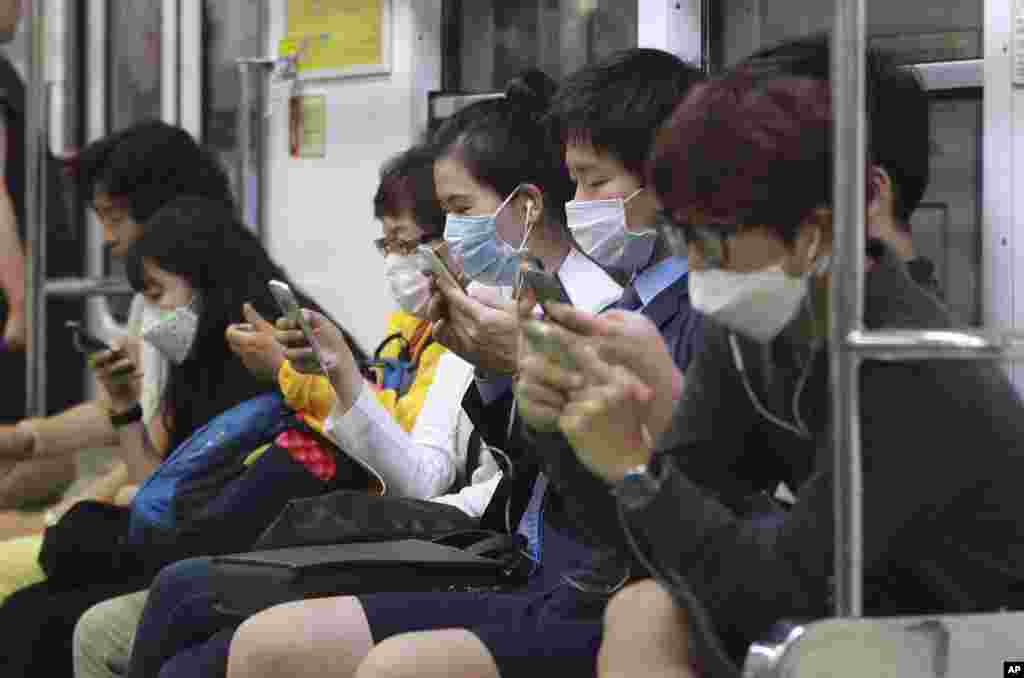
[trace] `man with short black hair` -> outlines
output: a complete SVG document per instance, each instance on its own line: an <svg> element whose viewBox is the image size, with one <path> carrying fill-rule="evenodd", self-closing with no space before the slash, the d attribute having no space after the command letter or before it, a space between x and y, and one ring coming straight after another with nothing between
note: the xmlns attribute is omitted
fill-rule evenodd
<svg viewBox="0 0 1024 678"><path fill-rule="evenodd" d="M930 177L931 144L930 107L927 95L915 68L898 66L893 59L874 51L867 63L867 119L869 131L869 151L874 163L868 176L873 197L867 209L868 236L882 240L906 263L912 279L933 292L940 292L933 262L915 253L911 233L911 217L923 199ZM746 59L745 65L764 75L789 74L827 80L831 77L829 38L827 34L817 34L760 50Z"/></svg>
<svg viewBox="0 0 1024 678"><path fill-rule="evenodd" d="M564 495L600 512L602 503L615 503L622 521L608 525L607 540L629 542L655 578L624 590L608 605L601 675L681 675L695 658L702 671L714 676L778 620L825 617L833 591L834 483L830 432L835 423L828 407L828 306L833 250L833 104L827 80L782 67L760 72L755 60L696 90L677 110L657 143L648 172L672 218L666 229L676 247L689 251L693 304L708 316L704 343L670 426L653 418L653 402L670 398L656 383L668 360L638 361L628 342L603 342L603 320L565 307L552 308L551 343L569 355L545 349L543 359L524 350L519 381L564 395L558 425L573 443L578 463L592 477L574 476ZM864 494L864 609L870 615L990 611L1024 604L1024 553L1016 536L1023 503L1014 482L1024 469L1019 449L1024 441L1024 404L1001 368L988 362L866 360L858 373ZM750 447L777 454L799 486L795 505L776 521L758 521L736 511L704 488L699 475L707 460ZM942 328L953 324L947 309L908 276L906 265L889 244L872 237L870 267L865 277L864 326L869 330ZM869 95L878 96L885 60L868 52ZM636 333L651 357L653 343ZM594 341L599 350L580 350Z"/></svg>
<svg viewBox="0 0 1024 678"><path fill-rule="evenodd" d="M200 196L234 205L229 180L213 154L199 146L186 131L159 121L141 123L96 141L83 150L76 161L77 177L83 195L88 197L104 229L104 237L113 255L122 256L141 233L142 223L165 203L182 195ZM0 429L0 469L7 472L0 480L0 508L7 508L27 500L48 497L60 490L52 468L69 469L72 478L75 470L72 454L80 450L117 444L117 434L110 421L109 409L103 397L74 406L54 416L20 420L15 426ZM141 401L147 422L155 411L167 363L157 351L143 342L133 342L143 373ZM140 294L134 297L127 327L130 335L138 335L145 320L146 307ZM20 526L26 530L41 526L39 516L30 516L33 523ZM85 367L84 358L74 355L76 366ZM66 472L58 480L70 481Z"/></svg>

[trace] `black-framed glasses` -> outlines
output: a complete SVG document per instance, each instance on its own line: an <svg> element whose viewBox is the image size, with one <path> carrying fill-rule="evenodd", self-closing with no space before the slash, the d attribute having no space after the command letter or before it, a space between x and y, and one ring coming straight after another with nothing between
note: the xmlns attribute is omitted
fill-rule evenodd
<svg viewBox="0 0 1024 678"><path fill-rule="evenodd" d="M413 240L406 240L386 236L378 238L373 241L376 248L382 256L387 256L390 254L409 255L413 254L421 243L419 239Z"/></svg>
<svg viewBox="0 0 1024 678"><path fill-rule="evenodd" d="M740 232L740 225L736 223L717 223L713 225L693 224L676 220L671 210L660 210L659 228L671 252L676 256L685 257L689 255L689 247L692 243L700 253L705 268L721 268L728 259L728 239Z"/></svg>

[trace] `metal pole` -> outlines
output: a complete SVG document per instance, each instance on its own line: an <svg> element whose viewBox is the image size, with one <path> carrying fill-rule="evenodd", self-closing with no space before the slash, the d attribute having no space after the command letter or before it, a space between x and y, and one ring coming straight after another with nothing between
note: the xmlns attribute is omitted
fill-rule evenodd
<svg viewBox="0 0 1024 678"><path fill-rule="evenodd" d="M26 352L26 415L31 416L43 416L46 412L46 381L45 366L46 344L46 300L44 287L46 267L46 235L45 220L46 188L43 169L47 135L46 42L45 23L46 1L36 0L31 3L30 27L27 35L28 81L26 91L26 116L24 128L25 168L24 197L26 228L26 320L28 327L28 338Z"/></svg>
<svg viewBox="0 0 1024 678"><path fill-rule="evenodd" d="M252 122L253 110L262 111L262 99L260 95L264 89L263 76L272 68L276 61L272 58L241 58L236 61L239 74L241 100L239 104L237 123L237 142L239 149L237 174L238 178L238 196L244 222L254 229L262 242L266 243L266 231L261 208L262 194L262 135L258 144L254 132ZM261 78L254 88L253 74L254 70ZM262 130L256 130L256 134L262 134Z"/></svg>
<svg viewBox="0 0 1024 678"><path fill-rule="evenodd" d="M862 616L862 489L860 439L858 370L860 359L848 344L848 339L861 330L863 313L865 238L865 149L866 145L865 66L866 33L864 0L836 0L831 54L833 107L835 123L834 183L834 236L835 252L830 290L830 349L834 443L835 527L835 614L842 617Z"/></svg>

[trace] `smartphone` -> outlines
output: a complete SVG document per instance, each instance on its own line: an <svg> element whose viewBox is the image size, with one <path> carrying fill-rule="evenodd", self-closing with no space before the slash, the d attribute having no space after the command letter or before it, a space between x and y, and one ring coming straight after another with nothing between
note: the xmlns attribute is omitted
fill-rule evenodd
<svg viewBox="0 0 1024 678"><path fill-rule="evenodd" d="M115 349L106 342L100 339L86 330L79 322L73 321L67 321L66 325L72 332L72 338L73 344L76 350L85 355L89 355L105 351L114 351Z"/></svg>
<svg viewBox="0 0 1024 678"><path fill-rule="evenodd" d="M538 303L540 304L553 302L557 303L572 304L569 296L557 275L545 271L540 260L533 257L527 257L521 270L523 277L523 284L531 288Z"/></svg>
<svg viewBox="0 0 1024 678"><path fill-rule="evenodd" d="M428 245L421 245L417 247L417 251L423 258L432 273L437 276L446 278L450 283L465 292L465 286L455 274L451 270L447 264L448 251L446 242L442 241L432 246Z"/></svg>
<svg viewBox="0 0 1024 678"><path fill-rule="evenodd" d="M302 312L295 296L289 285L281 281L271 280L268 284L270 290L281 310L283 315L299 327L310 346L322 372L326 375L328 371L318 339L314 335L312 328Z"/></svg>

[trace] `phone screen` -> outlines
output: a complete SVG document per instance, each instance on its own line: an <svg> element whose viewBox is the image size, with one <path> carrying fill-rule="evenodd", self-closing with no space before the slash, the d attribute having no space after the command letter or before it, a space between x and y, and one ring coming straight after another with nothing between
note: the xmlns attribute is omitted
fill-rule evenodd
<svg viewBox="0 0 1024 678"><path fill-rule="evenodd" d="M291 289L287 284L276 280L269 281L269 287L283 314L299 327L310 346L322 372L326 375L328 371L319 342L313 333L312 328L303 314Z"/></svg>
<svg viewBox="0 0 1024 678"><path fill-rule="evenodd" d="M569 296L557 276L546 272L528 268L523 271L524 283L533 290L537 302L542 304L550 302L571 304Z"/></svg>
<svg viewBox="0 0 1024 678"><path fill-rule="evenodd" d="M72 332L72 339L74 347L81 353L87 355L104 351L115 350L110 345L90 333L81 326L81 324L75 321L67 321L66 325Z"/></svg>
<svg viewBox="0 0 1024 678"><path fill-rule="evenodd" d="M556 274L545 271L543 264L539 259L533 256L527 256L521 266L523 284L531 289L538 304L553 302L572 304L567 292Z"/></svg>
<svg viewBox="0 0 1024 678"><path fill-rule="evenodd" d="M465 287L452 272L441 255L431 247L427 245L420 245L417 250L423 258L430 270L434 275L444 277L453 285L464 291Z"/></svg>

